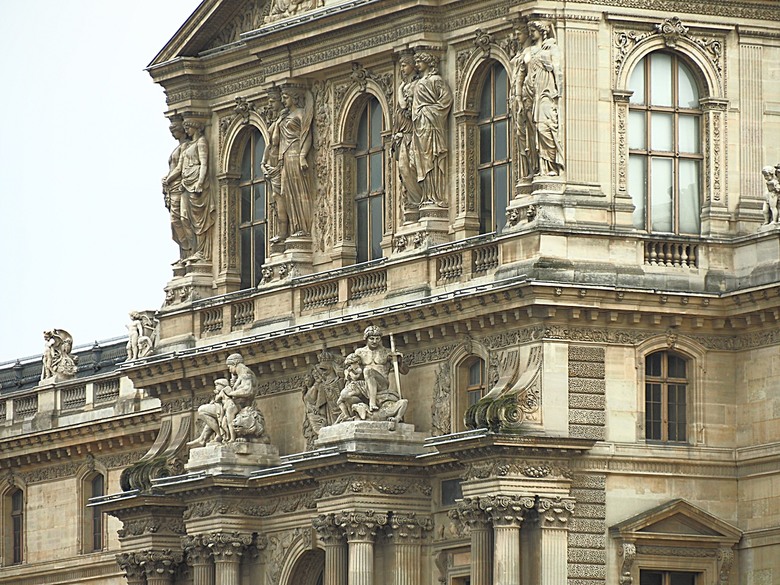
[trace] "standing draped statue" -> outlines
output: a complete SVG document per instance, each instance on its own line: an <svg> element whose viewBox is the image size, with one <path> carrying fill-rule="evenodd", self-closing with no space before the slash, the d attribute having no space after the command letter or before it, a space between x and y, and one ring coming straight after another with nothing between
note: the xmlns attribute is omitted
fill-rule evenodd
<svg viewBox="0 0 780 585"><path fill-rule="evenodd" d="M419 208L422 201L422 190L418 183L413 151L414 129L412 118L412 109L414 90L414 86L417 80L414 55L403 55L399 61L402 80L398 87L396 94L396 112L393 136L392 148L397 161L400 181L402 188L402 202L404 210L415 210Z"/></svg>
<svg viewBox="0 0 780 585"><path fill-rule="evenodd" d="M282 91L281 100L284 107L279 116L278 122L273 126L272 146L278 144L278 155L281 166L280 180L281 198L287 215L286 226L280 225L279 232L298 237L310 235L312 220L312 204L314 196L313 183L308 162L308 156L312 146L313 96L305 89L288 87ZM281 215L278 220L283 223Z"/></svg>
<svg viewBox="0 0 780 585"><path fill-rule="evenodd" d="M182 198L181 175L178 169L182 151L189 145L189 140L183 124L183 119L179 116L173 116L171 121L169 129L173 137L179 142L169 157L169 172L162 180L165 207L169 210L171 225L172 237L179 247L179 258L174 266L180 267L187 258L193 253L194 237L189 221L182 216Z"/></svg>
<svg viewBox="0 0 780 585"><path fill-rule="evenodd" d="M271 188L270 204L272 211L273 222L272 226L271 241L276 242L284 241L287 237L288 217L286 206L282 194L282 185L281 181L282 169L282 161L279 156L279 133L278 128L282 106L281 101L281 93L278 88L274 87L268 90L268 117L272 120L269 127L270 142L263 155L262 166L263 173Z"/></svg>
<svg viewBox="0 0 780 585"><path fill-rule="evenodd" d="M552 27L547 23L532 20L528 25L528 33L532 44L520 49L512 61L514 77L512 92L518 150L520 157L520 175L524 178L540 175L554 176L560 175L564 168L564 163L559 120L559 103L562 90L563 73L561 68L559 51Z"/></svg>
<svg viewBox="0 0 780 585"><path fill-rule="evenodd" d="M438 73L438 59L430 53L420 52L415 55L415 65L419 75L413 86L412 112L413 136L413 162L422 196L421 205L436 205L442 207L447 207L446 183L447 141L446 128L448 115L453 102L452 94L445 80Z"/></svg>
<svg viewBox="0 0 780 585"><path fill-rule="evenodd" d="M188 261L211 260L211 229L215 223L216 205L208 182L208 144L204 134L204 124L200 121L184 119L184 127L191 141L185 146L180 155L179 168L183 193L182 202L182 217L189 221L194 237L194 245L193 254L187 258Z"/></svg>

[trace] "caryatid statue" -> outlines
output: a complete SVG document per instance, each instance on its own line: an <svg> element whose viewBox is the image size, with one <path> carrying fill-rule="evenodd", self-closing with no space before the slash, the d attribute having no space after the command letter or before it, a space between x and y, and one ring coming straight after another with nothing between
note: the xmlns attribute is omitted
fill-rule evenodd
<svg viewBox="0 0 780 585"><path fill-rule="evenodd" d="M422 202L422 190L420 185L417 181L417 173L414 158L414 127L412 119L412 110L414 90L414 86L418 78L414 56L410 54L400 56L399 63L402 80L397 89L396 96L395 123L394 121L392 148L397 162L400 181L403 193L402 202L404 210L408 211L417 210Z"/></svg>
<svg viewBox="0 0 780 585"><path fill-rule="evenodd" d="M288 233L288 218L287 209L282 194L282 160L279 155L280 135L278 128L282 108L281 97L281 90L275 86L268 90L268 118L270 122L269 134L271 138L270 142L263 155L262 170L266 179L271 187L270 203L273 219L271 241L278 242L286 240Z"/></svg>
<svg viewBox="0 0 780 585"><path fill-rule="evenodd" d="M439 62L435 56L426 52L415 53L415 64L419 77L413 84L411 117L413 128L413 161L422 198L421 205L434 205L446 208L448 204L446 191L447 139L447 120L453 101L452 93L447 83L440 75L438 69Z"/></svg>
<svg viewBox="0 0 780 585"><path fill-rule="evenodd" d="M403 363L401 354L395 350L391 335L391 350L382 345L382 332L380 328L372 325L364 330L365 347L359 348L345 359L344 379L346 383L339 397L337 404L341 413L336 423L352 420L368 420L389 421L394 424L402 421L408 406L408 400L401 397L400 374L406 374L409 370L407 365Z"/></svg>
<svg viewBox="0 0 780 585"><path fill-rule="evenodd" d="M179 142L169 157L169 172L162 180L162 188L165 206L169 211L171 224L172 238L179 245L180 254L175 266L182 266L184 261L193 253L194 237L189 220L182 216L182 201L181 172L178 168L181 154L189 143L189 139L183 125L183 120L181 116L172 116L169 128L172 136Z"/></svg>
<svg viewBox="0 0 780 585"><path fill-rule="evenodd" d="M283 108L273 129L271 140L271 148L278 148L278 156L281 167L280 180L280 192L286 214L286 223L283 217L279 216L279 232L295 237L310 236L311 232L314 191L313 180L309 166L309 155L312 148L312 130L314 110L314 102L311 92L303 88L292 86L287 86L282 89L281 98Z"/></svg>
<svg viewBox="0 0 780 585"><path fill-rule="evenodd" d="M563 88L563 74L560 62L560 55L553 28L548 22L530 21L527 28L530 44L520 48L512 61L513 76L512 99L521 177L528 178L538 175L549 176L559 176L564 169L564 162L559 115L559 104Z"/></svg>

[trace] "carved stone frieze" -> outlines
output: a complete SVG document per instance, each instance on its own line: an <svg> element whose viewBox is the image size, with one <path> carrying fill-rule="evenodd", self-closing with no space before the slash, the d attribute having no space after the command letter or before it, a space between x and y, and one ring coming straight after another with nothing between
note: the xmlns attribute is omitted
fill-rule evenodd
<svg viewBox="0 0 780 585"><path fill-rule="evenodd" d="M444 362L439 365L437 369L435 378L433 400L431 406L432 430L432 435L435 436L448 434L452 432L451 412L452 408L452 390L451 367L449 362Z"/></svg>
<svg viewBox="0 0 780 585"><path fill-rule="evenodd" d="M266 574L268 583L278 583L284 563L285 555L299 535L300 528L295 530L289 530L285 532L272 534L268 536L268 545L266 549Z"/></svg>
<svg viewBox="0 0 780 585"><path fill-rule="evenodd" d="M212 49L236 42L240 39L241 33L252 31L262 26L265 17L269 11L270 3L260 0L254 0L244 3L241 11L230 21L226 23L219 28L219 33L210 40L204 49Z"/></svg>
<svg viewBox="0 0 780 585"><path fill-rule="evenodd" d="M419 479L396 479L387 478L379 482L374 478L357 476L349 479L331 480L322 483L314 495L318 499L329 496L338 496L348 492L353 493L372 493L388 495L398 495L410 493L415 493L430 497L432 490L431 485L427 480Z"/></svg>
<svg viewBox="0 0 780 585"><path fill-rule="evenodd" d="M117 531L118 537L123 538L137 536L141 536L147 534L155 534L168 533L180 535L187 533L182 518L162 517L156 518L145 518L125 519L123 522L123 528Z"/></svg>
<svg viewBox="0 0 780 585"><path fill-rule="evenodd" d="M189 505L183 514L183 519L188 520L198 518L207 518L215 516L232 516L267 517L279 513L288 513L303 509L316 509L316 496L314 491L283 496L277 496L260 500L249 499L229 500L216 499L199 502Z"/></svg>
<svg viewBox="0 0 780 585"><path fill-rule="evenodd" d="M499 477L520 476L537 479L542 478L572 478L572 472L570 468L550 461L485 461L466 465L465 479L485 479L493 477Z"/></svg>

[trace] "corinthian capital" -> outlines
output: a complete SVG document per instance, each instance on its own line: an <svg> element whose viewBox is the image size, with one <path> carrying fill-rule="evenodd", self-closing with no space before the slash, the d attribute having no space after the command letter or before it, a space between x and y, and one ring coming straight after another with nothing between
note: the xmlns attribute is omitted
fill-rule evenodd
<svg viewBox="0 0 780 585"><path fill-rule="evenodd" d="M249 534L242 534L238 532L223 532L219 531L202 536L202 541L208 548L213 556L215 561L228 561L232 560L238 562L241 556L252 542L252 536Z"/></svg>
<svg viewBox="0 0 780 585"><path fill-rule="evenodd" d="M547 527L558 528L566 528L575 508L575 500L571 498L563 498L558 496L553 498L539 498L537 505L537 511L539 512L540 524L543 528Z"/></svg>
<svg viewBox="0 0 780 585"><path fill-rule="evenodd" d="M419 517L413 512L411 513L393 513L390 519L390 536L398 540L419 540L423 538L426 532L432 531L432 522L430 518L426 516Z"/></svg>
<svg viewBox="0 0 780 585"><path fill-rule="evenodd" d="M458 502L457 508L450 511L449 515L452 520L466 526L471 529L489 528L491 517L480 504L480 499L467 497Z"/></svg>
<svg viewBox="0 0 780 585"><path fill-rule="evenodd" d="M388 515L383 513L377 513L374 511L361 512L357 511L341 512L336 515L336 522L344 531L348 541L355 541L366 540L373 541L379 528L388 524Z"/></svg>
<svg viewBox="0 0 780 585"><path fill-rule="evenodd" d="M116 561L120 568L125 573L128 584L142 582L145 576L145 572L140 563L140 559L136 558L136 553L120 553L116 555Z"/></svg>
<svg viewBox="0 0 780 585"><path fill-rule="evenodd" d="M173 551L168 548L163 550L151 550L135 553L136 559L138 563L143 569L147 577L162 576L166 575L173 576L178 565L182 563L183 555L182 551Z"/></svg>
<svg viewBox="0 0 780 585"><path fill-rule="evenodd" d="M515 526L519 528L522 524L528 510L533 509L535 502L534 497L521 497L513 496L496 495L494 496L480 497L480 507L484 509L490 516L495 527L510 527Z"/></svg>
<svg viewBox="0 0 780 585"><path fill-rule="evenodd" d="M328 514L319 514L312 522L320 540L326 545L334 545L342 543L344 538L344 531L339 523L335 514L330 513Z"/></svg>
<svg viewBox="0 0 780 585"><path fill-rule="evenodd" d="M206 564L212 551L203 543L201 535L187 535L182 537L182 547L187 564L191 566Z"/></svg>

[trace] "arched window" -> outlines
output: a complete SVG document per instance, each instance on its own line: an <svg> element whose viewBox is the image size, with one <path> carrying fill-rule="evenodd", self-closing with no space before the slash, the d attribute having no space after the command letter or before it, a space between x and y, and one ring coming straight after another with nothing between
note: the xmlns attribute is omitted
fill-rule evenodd
<svg viewBox="0 0 780 585"><path fill-rule="evenodd" d="M510 197L511 185L508 112L508 79L506 71L499 63L494 63L486 76L480 95L478 120L479 142L480 227L480 233L487 233L501 230L506 222L506 210Z"/></svg>
<svg viewBox="0 0 780 585"><path fill-rule="evenodd" d="M479 402L486 392L486 374L485 361L477 356L470 356L462 362L458 368L458 394L456 410L456 423L460 430L464 430L463 417L467 410Z"/></svg>
<svg viewBox="0 0 780 585"><path fill-rule="evenodd" d="M7 497L8 507L8 541L6 549L7 556L12 564L19 564L23 562L24 544L24 492L18 488L10 492Z"/></svg>
<svg viewBox="0 0 780 585"><path fill-rule="evenodd" d="M658 351L647 356L645 360L645 432L647 441L676 442L683 443L687 442L689 369L687 359L680 355L669 351Z"/></svg>
<svg viewBox="0 0 780 585"><path fill-rule="evenodd" d="M378 101L372 95L361 113L358 121L355 152L356 172L356 188L355 205L357 257L357 263L364 262L382 257L381 243L383 230L384 185L384 158L381 131L383 126L382 111Z"/></svg>
<svg viewBox="0 0 780 585"><path fill-rule="evenodd" d="M265 178L261 166L266 145L263 137L259 130L253 128L245 143L241 161L240 174L240 224L239 228L241 257L241 289L256 287L261 278L261 270L265 259L267 246L268 220Z"/></svg>
<svg viewBox="0 0 780 585"><path fill-rule="evenodd" d="M97 473L88 477L83 481L82 490L84 501L82 504L84 512L83 514L82 533L83 552L87 553L103 550L105 545L104 538L104 513L97 507L88 505L91 498L99 497L105 495L105 480L103 474Z"/></svg>
<svg viewBox="0 0 780 585"><path fill-rule="evenodd" d="M629 154L628 189L635 207L633 218L634 227L653 232L696 235L700 233L702 153L700 91L692 70L680 57L673 53L658 51L645 56L635 67L630 76L628 89L632 91L629 106Z"/></svg>

